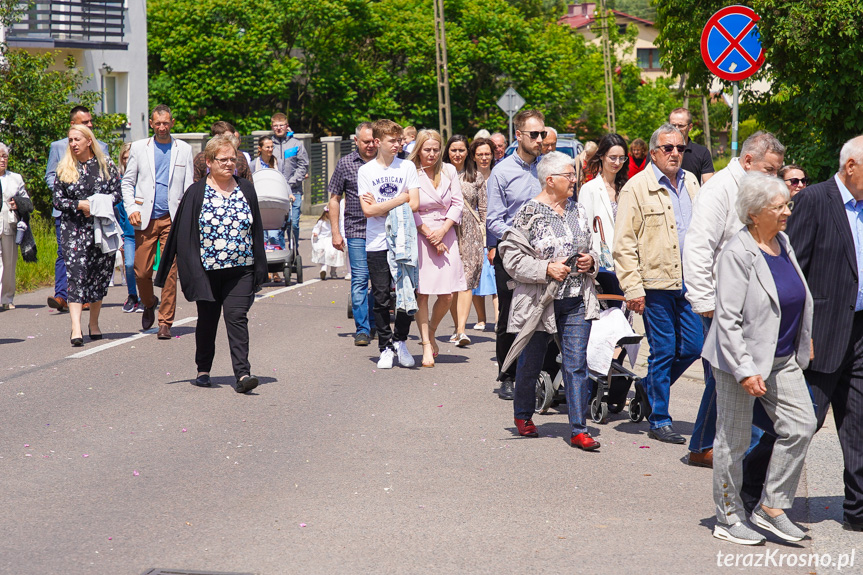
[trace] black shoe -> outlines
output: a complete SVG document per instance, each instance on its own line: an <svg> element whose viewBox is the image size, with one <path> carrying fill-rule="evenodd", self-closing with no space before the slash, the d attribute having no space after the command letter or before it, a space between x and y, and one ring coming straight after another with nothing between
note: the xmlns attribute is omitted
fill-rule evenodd
<svg viewBox="0 0 863 575"><path fill-rule="evenodd" d="M79 337L75 338L70 336L70 342L73 347L80 347L84 346L83 337Z"/></svg>
<svg viewBox="0 0 863 575"><path fill-rule="evenodd" d="M648 430L648 437L663 442L675 444L684 444L686 440L684 437L674 431L671 425L667 425L659 428Z"/></svg>
<svg viewBox="0 0 863 575"><path fill-rule="evenodd" d="M371 340L369 335L363 332L359 332L361 333L356 334L354 338L354 346L368 346Z"/></svg>
<svg viewBox="0 0 863 575"><path fill-rule="evenodd" d="M842 525L843 530L850 531L859 532L863 532L863 523L851 521L847 518L843 518L843 527Z"/></svg>
<svg viewBox="0 0 863 575"><path fill-rule="evenodd" d="M243 394L247 393L251 391L258 386L259 382L258 378L250 375L246 375L239 379L237 382L236 392Z"/></svg>
<svg viewBox="0 0 863 575"><path fill-rule="evenodd" d="M146 331L150 329L154 325L155 321L155 313L158 308L159 304L159 299L156 297L153 306L145 307L142 316L142 329Z"/></svg>
<svg viewBox="0 0 863 575"><path fill-rule="evenodd" d="M500 382L500 386L497 392L500 399L505 400L514 400L514 381L508 378Z"/></svg>
<svg viewBox="0 0 863 575"><path fill-rule="evenodd" d="M211 387L211 380L209 374L203 374L197 376L195 380L191 383L196 386L203 387Z"/></svg>
<svg viewBox="0 0 863 575"><path fill-rule="evenodd" d="M93 341L102 340L103 338L103 334L92 334L88 327L88 334L89 338Z"/></svg>

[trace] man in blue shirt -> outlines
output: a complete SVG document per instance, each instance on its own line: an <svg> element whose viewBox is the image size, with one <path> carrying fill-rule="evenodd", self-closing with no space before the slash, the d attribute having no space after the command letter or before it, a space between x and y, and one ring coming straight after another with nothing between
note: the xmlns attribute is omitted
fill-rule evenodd
<svg viewBox="0 0 863 575"><path fill-rule="evenodd" d="M67 279L65 262L61 247L59 225L59 211L54 208L52 215L55 220L55 228L57 236L57 257L55 263L55 293L53 297L49 297L47 301L48 306L61 312L68 311L67 299ZM53 194L57 166L68 148L68 138L63 138L51 143L46 170L45 181L49 191ZM84 125L93 130L92 116L88 108L84 106L75 106L70 113L70 125ZM107 157L109 153L107 143L97 141L103 152Z"/></svg>
<svg viewBox="0 0 863 575"><path fill-rule="evenodd" d="M512 293L506 284L511 278L504 268L500 257L496 252L496 245L510 225L517 211L529 200L537 196L542 190L537 175L537 167L542 148L542 142L547 134L542 113L536 110L524 110L514 117L518 146L516 152L497 163L491 172L487 186L488 199L487 216L487 245L489 249L488 257L494 266L498 297L499 317L496 326L496 354L499 365L506 358L516 335L507 332ZM500 372L498 378L500 385L497 393L501 399L512 400L514 395L515 363L504 372Z"/></svg>

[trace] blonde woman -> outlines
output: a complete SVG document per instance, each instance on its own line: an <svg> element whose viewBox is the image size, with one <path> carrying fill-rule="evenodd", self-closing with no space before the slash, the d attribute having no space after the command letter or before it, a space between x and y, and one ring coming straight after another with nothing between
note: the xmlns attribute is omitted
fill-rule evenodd
<svg viewBox="0 0 863 575"><path fill-rule="evenodd" d="M443 138L436 130L423 130L417 135L416 144L409 158L417 167L420 194L419 207L414 216L418 231L419 245L417 300L418 306L417 318L423 349L422 367L434 367L438 346L434 338L437 327L451 305L454 292L466 291L466 281L458 244L455 226L461 222L463 203L460 181L455 167L442 161ZM433 294L438 296L429 317L429 298Z"/></svg>
<svg viewBox="0 0 863 575"><path fill-rule="evenodd" d="M83 346L81 319L83 303L90 303L89 327L88 332L91 340L103 339L98 323L102 300L106 294L113 270L115 253L105 254L94 241L94 223L91 214L91 198L99 193L111 196L111 203L116 204L121 201L121 191L118 170L111 160L104 155L90 129L83 125L72 125L68 132L69 147L58 165L53 200L54 207L60 212L60 240L65 258L68 281L68 302L72 326L70 340L73 347Z"/></svg>

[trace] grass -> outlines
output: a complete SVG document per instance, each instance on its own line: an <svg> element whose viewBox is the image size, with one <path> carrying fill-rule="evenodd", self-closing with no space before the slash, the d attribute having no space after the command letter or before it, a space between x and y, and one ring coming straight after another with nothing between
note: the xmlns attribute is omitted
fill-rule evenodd
<svg viewBox="0 0 863 575"><path fill-rule="evenodd" d="M31 291L54 284L54 271L57 249L55 230L53 219L35 216L31 219L30 224L37 246L37 262L33 263L24 262L19 252L16 270L16 293Z"/></svg>
<svg viewBox="0 0 863 575"><path fill-rule="evenodd" d="M714 168L716 172L726 167L731 159L730 155L724 155L719 157L714 160Z"/></svg>

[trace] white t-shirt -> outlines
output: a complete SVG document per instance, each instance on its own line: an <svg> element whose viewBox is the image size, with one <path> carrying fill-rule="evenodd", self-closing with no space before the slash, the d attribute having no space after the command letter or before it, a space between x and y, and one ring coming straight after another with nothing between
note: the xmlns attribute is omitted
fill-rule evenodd
<svg viewBox="0 0 863 575"><path fill-rule="evenodd" d="M402 193L419 186L416 166L411 162L394 157L393 162L387 167L382 166L377 160L369 161L359 168L358 175L358 194L361 198L365 194L370 193L378 203L390 200ZM366 251L382 251L387 250L385 231L386 216L367 217L366 232Z"/></svg>

